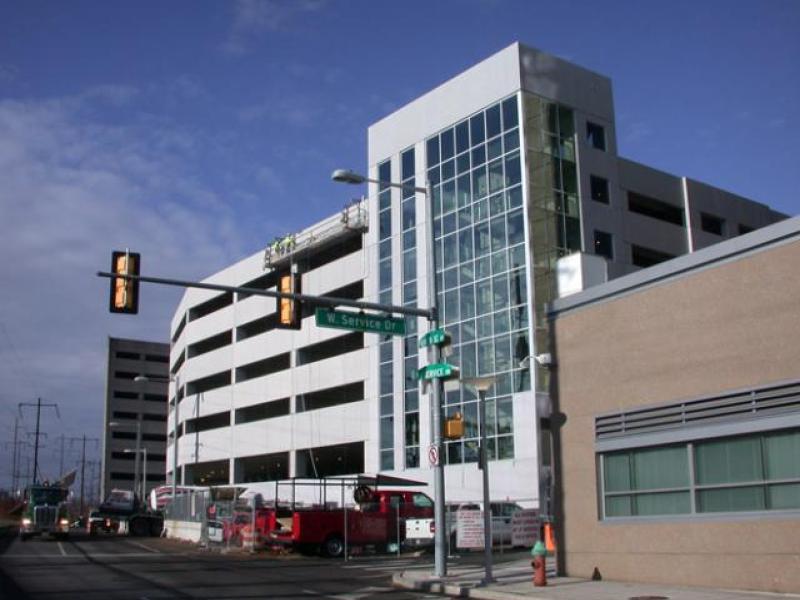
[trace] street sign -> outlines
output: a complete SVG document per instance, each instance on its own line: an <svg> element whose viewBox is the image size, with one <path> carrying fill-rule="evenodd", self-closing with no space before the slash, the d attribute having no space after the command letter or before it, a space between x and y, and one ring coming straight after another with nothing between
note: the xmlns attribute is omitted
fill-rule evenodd
<svg viewBox="0 0 800 600"><path fill-rule="evenodd" d="M532 547L538 538L539 528L538 510L534 509L520 509L513 513L511 521L512 543L513 546L521 546Z"/></svg>
<svg viewBox="0 0 800 600"><path fill-rule="evenodd" d="M437 445L431 445L429 448L428 453L429 463L431 467L439 465L439 451Z"/></svg>
<svg viewBox="0 0 800 600"><path fill-rule="evenodd" d="M458 368L446 363L432 363L418 370L418 379L423 380L430 380L436 378L447 379L458 375Z"/></svg>
<svg viewBox="0 0 800 600"><path fill-rule="evenodd" d="M405 319L364 313L360 313L324 308L317 308L315 312L316 326L392 335L405 335Z"/></svg>
<svg viewBox="0 0 800 600"><path fill-rule="evenodd" d="M440 345L449 343L450 339L450 335L444 329L440 328L428 332L421 337L419 341L419 347L425 347L433 345Z"/></svg>

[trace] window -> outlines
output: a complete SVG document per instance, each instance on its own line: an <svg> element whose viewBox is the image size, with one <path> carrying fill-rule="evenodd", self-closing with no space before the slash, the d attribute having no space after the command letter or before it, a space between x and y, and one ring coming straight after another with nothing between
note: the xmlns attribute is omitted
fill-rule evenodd
<svg viewBox="0 0 800 600"><path fill-rule="evenodd" d="M603 231L595 230L594 233L594 248L595 254L602 256L610 260L613 260L613 243L611 234Z"/></svg>
<svg viewBox="0 0 800 600"><path fill-rule="evenodd" d="M611 453L603 456L603 481L605 505L604 515L608 517L658 515L690 512L689 469L688 455L686 446L669 446Z"/></svg>
<svg viewBox="0 0 800 600"><path fill-rule="evenodd" d="M649 267L673 258L673 255L652 249L635 245L631 245L631 259L633 265L644 268Z"/></svg>
<svg viewBox="0 0 800 600"><path fill-rule="evenodd" d="M164 363L169 363L169 357L164 355L157 355L145 354L145 360L149 362Z"/></svg>
<svg viewBox="0 0 800 600"><path fill-rule="evenodd" d="M754 228L747 225L742 224L738 224L738 234L740 235L744 235L753 231L754 231Z"/></svg>
<svg viewBox="0 0 800 600"><path fill-rule="evenodd" d="M132 380L139 375L139 373L133 372L119 371L115 371L114 377L118 379L123 379Z"/></svg>
<svg viewBox="0 0 800 600"><path fill-rule="evenodd" d="M632 212L677 225L683 226L684 222L683 217L683 209L654 198L649 197L629 190L628 195L628 208Z"/></svg>
<svg viewBox="0 0 800 600"><path fill-rule="evenodd" d="M800 509L800 429L746 435L677 445L612 452L602 456L603 515L609 517L784 510Z"/></svg>
<svg viewBox="0 0 800 600"><path fill-rule="evenodd" d="M604 128L600 125L587 121L586 136L587 143L593 148L604 151L606 150L606 142Z"/></svg>
<svg viewBox="0 0 800 600"><path fill-rule="evenodd" d="M592 200L606 204L609 204L609 194L608 181L602 177L591 175L590 178L590 194Z"/></svg>
<svg viewBox="0 0 800 600"><path fill-rule="evenodd" d="M426 494L422 493L414 493L412 497L412 502L415 507L420 508L433 508L433 502Z"/></svg>
<svg viewBox="0 0 800 600"><path fill-rule="evenodd" d="M238 409L235 412L235 424L242 424L276 417L288 415L290 411L289 398L283 398Z"/></svg>
<svg viewBox="0 0 800 600"><path fill-rule="evenodd" d="M116 419L137 420L137 413L133 412L121 411L113 411L113 418Z"/></svg>
<svg viewBox="0 0 800 600"><path fill-rule="evenodd" d="M115 353L117 359L136 360L140 360L140 354L131 352L119 351Z"/></svg>
<svg viewBox="0 0 800 600"><path fill-rule="evenodd" d="M724 232L724 219L707 213L701 213L701 229L705 232L711 233L717 235L722 236Z"/></svg>

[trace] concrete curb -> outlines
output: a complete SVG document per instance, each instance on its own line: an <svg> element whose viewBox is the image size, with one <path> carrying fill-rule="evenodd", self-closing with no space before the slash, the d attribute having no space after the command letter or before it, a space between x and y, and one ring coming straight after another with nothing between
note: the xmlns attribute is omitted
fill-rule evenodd
<svg viewBox="0 0 800 600"><path fill-rule="evenodd" d="M482 600L503 600L523 598L530 598L531 594L526 594L508 591L478 587L472 584L466 584L455 581L451 582L440 580L432 577L423 579L417 578L405 577L405 571L392 575L392 583L393 587L407 590L461 598L472 598ZM535 600L552 600L547 596L541 595L537 592Z"/></svg>

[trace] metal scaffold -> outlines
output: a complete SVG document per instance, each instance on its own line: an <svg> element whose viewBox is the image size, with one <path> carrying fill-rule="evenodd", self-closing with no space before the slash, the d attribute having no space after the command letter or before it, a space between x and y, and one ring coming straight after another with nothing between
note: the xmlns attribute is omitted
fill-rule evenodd
<svg viewBox="0 0 800 600"><path fill-rule="evenodd" d="M353 201L349 204L337 215L325 220L313 227L296 234L292 233L274 239L265 249L263 265L264 270L274 269L284 265L291 264L304 255L316 250L323 246L330 245L342 238L350 236L355 232L364 232L368 227L367 201L364 197Z"/></svg>

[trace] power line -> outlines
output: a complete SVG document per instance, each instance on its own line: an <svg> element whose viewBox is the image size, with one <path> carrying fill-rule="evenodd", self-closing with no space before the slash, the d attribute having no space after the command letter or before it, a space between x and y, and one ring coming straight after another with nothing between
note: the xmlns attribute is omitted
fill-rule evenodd
<svg viewBox="0 0 800 600"><path fill-rule="evenodd" d="M33 477L33 483L38 483L38 459L40 430L40 423L41 407L53 407L60 419L60 414L56 403L42 403L41 398L37 398L37 403L19 403L18 406L20 414L21 414L23 406L36 407L36 420L35 437L34 454Z"/></svg>

